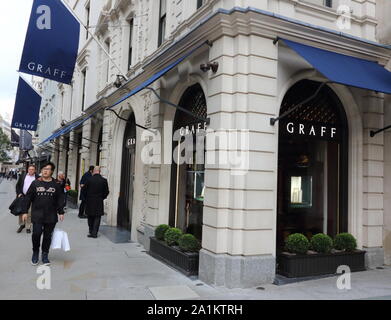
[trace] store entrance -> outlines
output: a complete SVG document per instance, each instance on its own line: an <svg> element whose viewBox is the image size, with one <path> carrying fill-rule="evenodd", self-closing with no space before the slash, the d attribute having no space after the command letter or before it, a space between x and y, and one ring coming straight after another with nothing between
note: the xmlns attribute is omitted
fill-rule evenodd
<svg viewBox="0 0 391 320"><path fill-rule="evenodd" d="M300 107L279 123L278 187L277 222L277 250L283 250L286 238L293 233L302 233L309 238L318 233L325 233L332 237L338 233L347 231L347 134L348 134L346 116L340 101L330 88L324 87L315 99ZM301 81L291 88L284 99L280 114L285 112L310 96L318 89L319 83L311 81Z"/></svg>
<svg viewBox="0 0 391 320"><path fill-rule="evenodd" d="M134 114L132 113L127 123L124 136L122 155L121 178L120 194L118 200L117 226L131 231L132 223L133 190L133 185L135 170L135 160L136 138L136 130Z"/></svg>

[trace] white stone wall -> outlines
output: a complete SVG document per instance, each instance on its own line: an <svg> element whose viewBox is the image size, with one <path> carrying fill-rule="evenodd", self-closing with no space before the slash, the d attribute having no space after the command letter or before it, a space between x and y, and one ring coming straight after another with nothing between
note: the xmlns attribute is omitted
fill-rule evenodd
<svg viewBox="0 0 391 320"><path fill-rule="evenodd" d="M91 11L90 24L91 30L103 45L109 40L109 53L115 61L108 61L102 48L82 31L79 54L73 86L60 86L59 91L63 118L70 121L82 115L81 100L82 86L81 71L87 69L85 107L106 108L141 82L171 62L203 39L214 40L213 48L206 47L152 85L163 97L177 104L185 89L192 84L200 82L206 95L211 129L249 129L250 143L248 156L250 160L249 174L245 176L233 176L226 166L207 166L203 237L203 249L212 254L242 257L275 257L278 126L272 127L269 123L270 117L278 115L283 95L296 80L303 79L323 80L302 61L284 60L283 49L272 41L278 35L307 39L324 48L382 62L391 55L384 50L352 40L348 41L335 34L319 31L319 26L376 42L377 13L375 0L334 1L333 8L327 8L314 1L306 0L209 0L196 11L196 0L167 0L166 41L158 48L159 7L156 0L94 0L90 2ZM384 167L386 140L380 135L370 139L368 133L370 129L383 127L384 121L383 96L339 86L332 86L345 106L349 124L349 230L357 237L360 247L379 249L386 234L382 231L390 226L388 214L383 205L387 200L387 178ZM146 165L139 159L144 143L141 139L141 130L137 129L137 155L134 188L132 239L161 223L168 223L171 167L167 165ZM117 205L121 174L122 147L125 122L118 119L109 111L102 111L102 117L84 123L82 130L84 137L96 141L99 129L103 124L102 172L108 179L111 192L106 202L107 222L111 225L117 225ZM144 90L114 108L122 117L127 118L131 111L135 113L136 123L162 131L164 120L173 120L174 110L158 101L149 91ZM161 56L155 58L190 30L219 9L231 10L234 6L242 8L253 7L311 24L308 28L281 19L246 11L214 17L214 24L206 22L199 27L199 32ZM337 9L339 4L351 6L351 29L340 30L336 23L340 16ZM96 147L84 139L81 159L87 167L95 161ZM76 148L71 145L68 174L74 187L76 176ZM132 67L128 66L129 27L128 22L132 17L134 22ZM208 61L219 61L220 67L217 73L201 73L199 65ZM77 15L84 18L87 1L72 0L72 5ZM131 83L118 90L112 85L119 73L127 76ZM386 29L383 24L377 35L381 40ZM60 168L65 164L64 153L60 153Z"/></svg>

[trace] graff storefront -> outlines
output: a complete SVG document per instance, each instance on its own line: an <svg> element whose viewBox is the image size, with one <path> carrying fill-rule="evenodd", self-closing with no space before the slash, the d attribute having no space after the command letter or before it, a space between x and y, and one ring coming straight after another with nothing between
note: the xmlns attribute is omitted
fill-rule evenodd
<svg viewBox="0 0 391 320"><path fill-rule="evenodd" d="M285 239L292 233L302 233L309 238L318 233L326 233L332 237L341 232L350 232L357 240L358 248L366 250L367 267L381 266L384 262L383 238L384 218L384 141L382 133L371 138L370 131L384 128L385 94L390 93L389 72L383 67L391 57L390 49L374 43L326 31L315 30L309 26L258 12L235 11L216 14L162 54L151 61L146 69L149 76L129 82L123 89L129 89L128 97L113 108L124 119L131 119L127 124L110 113L104 119L102 165L107 167L111 193L107 202L108 223L125 227L131 231L132 240L141 242L148 251L155 228L163 223L195 235L202 243L199 258L199 278L207 283L232 287L248 287L273 282L276 272L276 256L283 248ZM246 132L249 140L246 151L247 167L239 169L225 163L196 162L198 158L208 158L212 151L218 156L237 152L237 144L216 142L213 150L197 146L204 139L208 140L209 130L216 132ZM140 125L160 132L157 147L150 152L161 160L167 156L175 160L186 158L186 161L144 163L142 159L147 141ZM183 147L185 140L191 139L192 151L185 151ZM214 62L218 62L218 69L204 68ZM246 22L246 30L238 27ZM154 94L147 86L152 88L159 94ZM173 106L181 106L186 112ZM223 26L216 31L213 27Z"/></svg>
<svg viewBox="0 0 391 320"><path fill-rule="evenodd" d="M309 238L318 233L324 233L334 237L339 233L348 231L347 203L348 131L346 115L343 107L337 96L329 87L324 86L314 99L289 113L279 124L278 177L277 210L277 246L282 249L288 235L294 233L303 233ZM288 113L292 108L312 95L316 91L320 84L314 81L302 80L289 89L283 101L280 114Z"/></svg>

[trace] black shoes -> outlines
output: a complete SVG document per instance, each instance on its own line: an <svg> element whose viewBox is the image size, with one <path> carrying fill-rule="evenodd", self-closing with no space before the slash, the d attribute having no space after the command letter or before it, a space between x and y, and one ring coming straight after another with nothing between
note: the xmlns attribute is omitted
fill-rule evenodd
<svg viewBox="0 0 391 320"><path fill-rule="evenodd" d="M50 265L50 262L48 258L48 253L42 253L42 264L47 266Z"/></svg>
<svg viewBox="0 0 391 320"><path fill-rule="evenodd" d="M96 238L99 236L95 235L88 234L87 237L96 239Z"/></svg>
<svg viewBox="0 0 391 320"><path fill-rule="evenodd" d="M22 231L25 227L25 225L22 225L18 228L17 233L21 233Z"/></svg>
<svg viewBox="0 0 391 320"><path fill-rule="evenodd" d="M78 215L79 218L82 219L86 219L89 218L85 215L81 215L83 216Z"/></svg>
<svg viewBox="0 0 391 320"><path fill-rule="evenodd" d="M39 259L39 252L33 252L31 263L34 266L38 265Z"/></svg>
<svg viewBox="0 0 391 320"><path fill-rule="evenodd" d="M29 234L31 233L31 229L26 229L26 233Z"/></svg>

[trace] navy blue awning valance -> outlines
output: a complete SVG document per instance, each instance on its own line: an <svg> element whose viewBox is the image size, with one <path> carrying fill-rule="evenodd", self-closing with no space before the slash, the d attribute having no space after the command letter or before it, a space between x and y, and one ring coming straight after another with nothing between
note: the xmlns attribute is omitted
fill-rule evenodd
<svg viewBox="0 0 391 320"><path fill-rule="evenodd" d="M179 58L175 61L170 64L153 75L121 98L111 106L106 109L109 109L117 105L146 88L158 79L163 76L178 65L192 54L198 49L204 45L209 43L207 41L202 43ZM98 112L102 110L100 109L96 110L96 111L82 119L80 119L60 129L40 143L39 145L42 145L68 133L81 125L86 121L92 117Z"/></svg>
<svg viewBox="0 0 391 320"><path fill-rule="evenodd" d="M382 66L375 62L345 55L321 49L284 39L280 39L288 46L301 56L316 69L327 78L331 81L336 83L384 93L391 94L391 73Z"/></svg>
<svg viewBox="0 0 391 320"><path fill-rule="evenodd" d="M64 127L47 138L38 145L40 146L57 138L68 133L82 124L93 116L93 114L89 115L89 116L82 119L80 119Z"/></svg>
<svg viewBox="0 0 391 320"><path fill-rule="evenodd" d="M204 45L208 42L204 42L199 45L169 65L153 75L145 81L128 93L121 98L111 106L107 109L109 109L117 105L146 88L154 82L163 76L168 72L178 65L192 54L198 49Z"/></svg>

